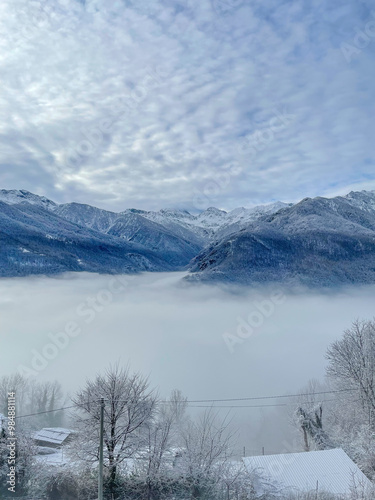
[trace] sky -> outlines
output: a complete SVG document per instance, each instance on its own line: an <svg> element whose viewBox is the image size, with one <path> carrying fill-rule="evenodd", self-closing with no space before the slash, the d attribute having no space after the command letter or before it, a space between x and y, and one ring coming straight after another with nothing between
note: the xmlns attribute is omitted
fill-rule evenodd
<svg viewBox="0 0 375 500"><path fill-rule="evenodd" d="M277 200L292 202L308 196L331 196L361 189L375 189L373 137L373 117L375 113L375 16L370 0L341 1L247 0L2 0L0 7L0 188L25 189L62 203L76 201L118 211L131 207L153 210L172 207L198 211L213 205L228 210L241 206L248 207Z"/></svg>
<svg viewBox="0 0 375 500"><path fill-rule="evenodd" d="M296 394L311 379L324 380L326 364L325 353L330 343L341 338L343 331L349 328L356 318L371 319L373 315L374 286L352 287L325 293L318 291L294 294L282 292L275 286L248 289L237 293L207 285L181 286L182 273L146 273L136 276L108 276L85 273L76 273L53 277L37 277L2 279L0 283L1 342L0 359L0 376L18 372L40 381L58 380L71 395L97 374L116 363L149 377L151 387L156 388L161 397L167 397L173 389L179 389L190 400L257 397ZM266 446L267 451L283 451L279 430L289 427L287 419L274 418L277 407L231 409L230 414L243 437L242 445L250 451ZM236 402L236 405L278 404L285 401L271 400ZM265 311L261 322L250 331L250 323L255 321L254 312ZM273 308L267 304L276 293L281 294ZM230 335L241 341L229 344L225 340ZM63 335L67 330L78 334L68 337ZM229 410L222 407L220 415L225 416ZM203 412L202 407L192 411Z"/></svg>

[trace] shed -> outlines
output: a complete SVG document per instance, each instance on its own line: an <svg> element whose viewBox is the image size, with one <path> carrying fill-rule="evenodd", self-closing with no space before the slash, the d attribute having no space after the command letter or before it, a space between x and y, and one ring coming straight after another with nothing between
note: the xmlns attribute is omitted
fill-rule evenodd
<svg viewBox="0 0 375 500"><path fill-rule="evenodd" d="M69 442L73 438L75 431L69 429L61 428L44 428L36 432L31 436L38 446L43 446L48 447L57 448Z"/></svg>

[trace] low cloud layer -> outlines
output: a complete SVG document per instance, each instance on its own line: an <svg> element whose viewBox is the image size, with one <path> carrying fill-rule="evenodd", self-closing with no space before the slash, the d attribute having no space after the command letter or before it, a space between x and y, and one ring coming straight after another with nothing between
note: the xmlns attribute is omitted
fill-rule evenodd
<svg viewBox="0 0 375 500"><path fill-rule="evenodd" d="M111 363L120 362L150 377L151 385L158 388L161 395L167 396L172 388L179 388L191 400L251 397L296 393L310 378L323 378L326 363L324 357L328 345L342 334L355 318L372 318L374 287L349 288L339 292L323 293L285 294L271 287L235 293L208 286L181 286L181 273L166 274L146 274L132 278L76 274L53 278L4 279L0 281L1 340L0 375L9 374L20 368L37 372L37 378L45 380L58 379L68 391L73 391ZM232 414L244 425L255 418L262 422L267 409L232 409ZM229 350L224 335L239 339ZM270 298L277 292L280 301L270 309Z"/></svg>

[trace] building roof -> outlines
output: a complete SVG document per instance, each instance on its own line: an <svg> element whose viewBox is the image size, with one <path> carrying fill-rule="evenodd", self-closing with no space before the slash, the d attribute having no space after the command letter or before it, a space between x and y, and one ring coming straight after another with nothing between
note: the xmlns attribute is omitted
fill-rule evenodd
<svg viewBox="0 0 375 500"><path fill-rule="evenodd" d="M39 431L34 433L31 437L35 440L53 444L58 445L62 445L69 436L75 432L75 431L69 429L61 428L44 428Z"/></svg>
<svg viewBox="0 0 375 500"><path fill-rule="evenodd" d="M348 495L354 484L370 488L372 483L342 449L333 449L329 450L274 455L258 456L242 458L248 471L253 471L269 482L281 489L289 489L302 492L315 491L318 486L318 491L325 491L340 495ZM259 482L260 490L266 489Z"/></svg>

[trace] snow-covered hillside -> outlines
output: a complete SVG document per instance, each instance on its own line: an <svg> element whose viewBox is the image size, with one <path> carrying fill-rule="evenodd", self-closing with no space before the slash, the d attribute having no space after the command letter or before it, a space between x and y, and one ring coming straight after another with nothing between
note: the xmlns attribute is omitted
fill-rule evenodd
<svg viewBox="0 0 375 500"><path fill-rule="evenodd" d="M249 208L238 208L228 212L212 207L196 215L183 210L162 209L156 212L130 208L117 213L78 203L59 204L24 190L2 191L0 193L0 252L1 272L3 276L23 274L86 270L101 272L131 272L139 270L176 270L189 269L191 273L187 279L194 281L219 281L240 283L269 282L283 282L330 286L342 283L375 283L375 191L354 192L330 199L321 197L304 199L296 204L277 203Z"/></svg>
<svg viewBox="0 0 375 500"><path fill-rule="evenodd" d="M188 241L196 245L203 247L216 237L218 232L238 229L266 214L271 214L281 209L292 205L280 202L248 208L238 208L228 212L211 207L197 215L193 215L185 210L162 209L156 212L130 208L118 213L109 211L85 204L76 203L58 204L42 196L36 195L25 190L0 190L0 201L10 204L28 203L51 211L69 221L103 233L108 233L118 220L123 224L126 219L134 220L134 213L138 216L151 221L168 230L177 237ZM130 240L134 236L130 233L122 236Z"/></svg>
<svg viewBox="0 0 375 500"><path fill-rule="evenodd" d="M278 282L319 286L333 286L340 283L375 283L375 192L351 193L346 196L329 199L320 197L312 199L307 198L294 205L280 210L271 215L259 217L238 231L220 235L194 259L190 268L193 274L188 279L203 281L228 281L247 284L257 282Z"/></svg>

